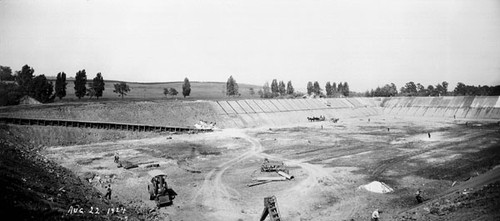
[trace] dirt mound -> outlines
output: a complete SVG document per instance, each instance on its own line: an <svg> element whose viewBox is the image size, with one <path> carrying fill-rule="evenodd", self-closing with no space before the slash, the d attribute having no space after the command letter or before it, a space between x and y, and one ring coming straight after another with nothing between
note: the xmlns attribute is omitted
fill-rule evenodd
<svg viewBox="0 0 500 221"><path fill-rule="evenodd" d="M37 100L31 97L26 95L27 96L22 97L20 100L20 104L40 104L42 103Z"/></svg>
<svg viewBox="0 0 500 221"><path fill-rule="evenodd" d="M364 189L369 191L371 192L382 193L386 193L393 192L394 190L386 184L382 182L376 181L374 181L370 183L359 187L360 189Z"/></svg>

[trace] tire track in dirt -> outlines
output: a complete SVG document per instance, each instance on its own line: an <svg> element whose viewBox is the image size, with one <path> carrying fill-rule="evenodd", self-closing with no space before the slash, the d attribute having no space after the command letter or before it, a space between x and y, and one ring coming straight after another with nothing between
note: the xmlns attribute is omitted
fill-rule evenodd
<svg viewBox="0 0 500 221"><path fill-rule="evenodd" d="M335 180L328 170L319 165L310 164L299 160L292 160L263 153L263 147L257 139L248 135L243 131L239 131L231 130L231 136L237 135L251 143L251 150L246 152L231 160L221 164L212 170L206 175L202 186L193 198L193 203L201 204L209 208L209 211L213 213L216 217L233 218L238 218L240 215L239 210L234 203L240 195L238 191L227 186L222 181L222 176L226 170L240 162L251 157L267 158L272 160L285 161L287 165L300 167L307 171L308 177L290 189L280 191L276 194L280 197L282 206L292 212L304 207L304 199L311 198L310 193L320 193L324 190L335 192L341 198L352 195L352 191L348 191L340 181ZM354 201L346 201L334 206L335 213L335 217L351 217L359 209L359 203ZM316 199L313 198L307 201L312 205Z"/></svg>
<svg viewBox="0 0 500 221"><path fill-rule="evenodd" d="M237 209L232 201L238 200L233 196L239 196L239 192L223 184L222 180L222 176L227 169L244 160L255 155L257 153L262 151L262 147L249 140L247 135L240 131L236 130L230 130L230 136L239 136L251 142L252 144L251 150L247 151L235 158L219 165L213 169L206 175L202 186L194 196L193 199L193 203L201 202L201 204L207 207L217 215L216 217L226 217L235 214L232 218L236 218L238 214L236 213Z"/></svg>

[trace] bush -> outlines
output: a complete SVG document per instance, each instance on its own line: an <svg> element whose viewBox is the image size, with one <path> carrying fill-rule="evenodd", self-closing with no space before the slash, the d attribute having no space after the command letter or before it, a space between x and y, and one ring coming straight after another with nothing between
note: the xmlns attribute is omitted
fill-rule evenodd
<svg viewBox="0 0 500 221"><path fill-rule="evenodd" d="M21 88L17 85L13 83L6 83L0 82L0 106L13 105L17 105L23 95Z"/></svg>

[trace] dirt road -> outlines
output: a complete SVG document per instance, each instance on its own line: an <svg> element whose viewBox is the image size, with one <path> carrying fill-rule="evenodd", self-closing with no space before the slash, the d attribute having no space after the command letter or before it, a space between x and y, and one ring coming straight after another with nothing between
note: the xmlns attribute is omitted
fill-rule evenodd
<svg viewBox="0 0 500 221"><path fill-rule="evenodd" d="M221 179L226 171L240 162L254 157L263 159L264 158L277 161L283 161L287 166L300 167L307 171L307 178L288 189L283 189L276 191L275 195L277 196L282 216L296 216L294 217L288 217L288 220L299 220L301 216L310 216L314 213L322 211L337 217L351 217L357 210L361 204L354 198L352 198L352 190L348 191L343 184L334 178L331 173L331 169L297 160L291 160L278 156L270 155L262 152L264 148L258 140L249 135L246 130L230 130L225 132L231 135L240 137L252 144L251 149L232 159L219 165L213 169L206 175L202 186L193 198L193 203L200 203L209 209L210 216L216 219L223 220L238 219L241 215L241 211L246 209L237 206L236 202L241 196L239 192L225 184ZM325 193L331 193L338 197L346 199L351 198L353 200L343 200L341 203L329 208L316 208L315 205L321 204L321 197L311 197L315 195L325 195ZM261 214L251 214L249 218L254 220L259 218Z"/></svg>

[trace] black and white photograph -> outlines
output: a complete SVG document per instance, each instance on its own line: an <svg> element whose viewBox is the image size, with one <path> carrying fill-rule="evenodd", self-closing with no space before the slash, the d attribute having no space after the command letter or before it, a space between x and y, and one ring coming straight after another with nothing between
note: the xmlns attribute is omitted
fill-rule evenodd
<svg viewBox="0 0 500 221"><path fill-rule="evenodd" d="M0 0L0 220L191 221L500 221L500 0L81 0Z"/></svg>

